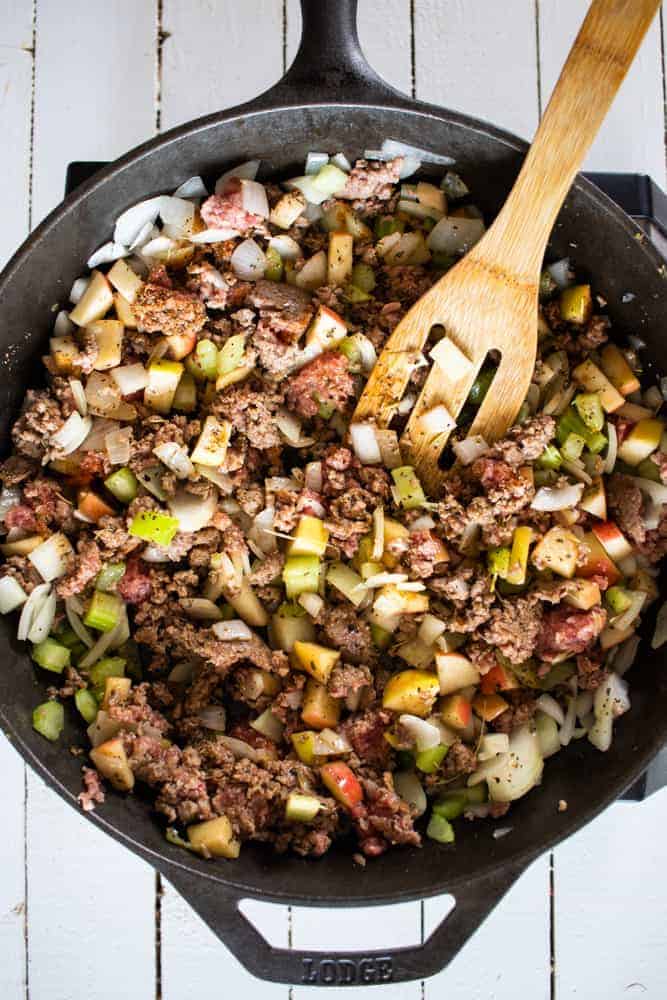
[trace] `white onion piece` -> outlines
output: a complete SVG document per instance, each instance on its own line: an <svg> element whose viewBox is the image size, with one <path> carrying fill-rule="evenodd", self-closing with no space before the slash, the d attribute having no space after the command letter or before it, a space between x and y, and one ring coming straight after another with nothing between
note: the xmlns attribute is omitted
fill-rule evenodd
<svg viewBox="0 0 667 1000"><path fill-rule="evenodd" d="M611 422L607 422L606 431L608 439L607 453L604 460L603 473L607 475L612 473L617 460L618 444L618 438L615 425Z"/></svg>
<svg viewBox="0 0 667 1000"><path fill-rule="evenodd" d="M105 446L110 461L112 465L126 466L129 461L131 452L131 429L127 427L107 433L105 439Z"/></svg>
<svg viewBox="0 0 667 1000"><path fill-rule="evenodd" d="M46 582L50 582L61 577L66 573L70 557L73 553L73 549L69 540L63 533L60 532L52 535L37 547L28 555L28 559Z"/></svg>
<svg viewBox="0 0 667 1000"><path fill-rule="evenodd" d="M124 257L128 256L129 252L127 246L111 241L104 244L100 247L88 258L87 263L88 268L92 270L101 264L110 263Z"/></svg>
<svg viewBox="0 0 667 1000"><path fill-rule="evenodd" d="M221 621L222 613L219 607L212 601L206 598L197 598L185 598L181 599L181 605L188 616L196 620L212 622Z"/></svg>
<svg viewBox="0 0 667 1000"><path fill-rule="evenodd" d="M88 277L80 277L74 281L70 292L69 299L76 306L86 291L91 279Z"/></svg>
<svg viewBox="0 0 667 1000"><path fill-rule="evenodd" d="M206 229L189 235L188 239L191 243L198 244L205 244L223 242L239 237L240 233L236 230L229 228L208 228Z"/></svg>
<svg viewBox="0 0 667 1000"><path fill-rule="evenodd" d="M649 500L642 515L642 518L644 526L649 531L657 529L660 523L661 517L661 507Z"/></svg>
<svg viewBox="0 0 667 1000"><path fill-rule="evenodd" d="M552 695L544 693L538 698L536 703L539 709L554 720L560 727L565 723L565 715L562 708L556 699Z"/></svg>
<svg viewBox="0 0 667 1000"><path fill-rule="evenodd" d="M141 557L144 561L153 564L165 563L171 561L168 549L165 548L156 544L148 544L142 552Z"/></svg>
<svg viewBox="0 0 667 1000"><path fill-rule="evenodd" d="M252 639L253 633L246 623L240 619L230 619L232 620L217 622L211 627L216 637L222 641L247 641Z"/></svg>
<svg viewBox="0 0 667 1000"><path fill-rule="evenodd" d="M191 461L185 448L175 442L165 442L152 449L157 458L180 479L185 479L194 474L195 469Z"/></svg>
<svg viewBox="0 0 667 1000"><path fill-rule="evenodd" d="M347 738L340 733L326 727L318 733L313 742L313 747L315 755L335 755L347 753L351 751L352 747Z"/></svg>
<svg viewBox="0 0 667 1000"><path fill-rule="evenodd" d="M472 787L484 781L488 781L492 780L496 772L510 755L507 753L481 763L481 765L467 778L467 786Z"/></svg>
<svg viewBox="0 0 667 1000"><path fill-rule="evenodd" d="M208 525L217 509L217 492L214 488L207 496L203 497L188 493L184 490L179 490L174 496L167 501L171 514L179 521L179 531L184 532L195 532Z"/></svg>
<svg viewBox="0 0 667 1000"><path fill-rule="evenodd" d="M382 158L388 160L393 159L399 156L408 157L426 163L431 163L446 166L454 165L456 161L452 157L434 152L434 151L421 148L392 139L385 139L382 144L381 150Z"/></svg>
<svg viewBox="0 0 667 1000"><path fill-rule="evenodd" d="M111 719L105 710L100 709L95 719L87 729L87 734L93 748L97 747L111 739L119 732L123 725L119 720Z"/></svg>
<svg viewBox="0 0 667 1000"><path fill-rule="evenodd" d="M76 597L72 597L65 600L65 609L67 618L71 628L82 642L89 648L93 646L95 641L89 631L83 623L80 617L83 609L80 603Z"/></svg>
<svg viewBox="0 0 667 1000"><path fill-rule="evenodd" d="M577 460L568 460L562 462L562 468L569 473L580 482L588 485L592 485L592 478L586 471L582 463Z"/></svg>
<svg viewBox="0 0 667 1000"><path fill-rule="evenodd" d="M596 690L594 694L593 704L595 720L588 733L589 740L598 749L605 753L609 748L612 741L614 719L628 711L630 707L630 702L627 683L613 672Z"/></svg>
<svg viewBox="0 0 667 1000"><path fill-rule="evenodd" d="M241 188L242 206L245 212L263 218L268 218L269 214L269 206L265 188L262 184L254 180L246 179L241 179Z"/></svg>
<svg viewBox="0 0 667 1000"><path fill-rule="evenodd" d="M28 596L24 589L14 577L6 576L0 579L0 614L7 614L14 610L26 602Z"/></svg>
<svg viewBox="0 0 667 1000"><path fill-rule="evenodd" d="M584 489L584 483L578 483L555 488L546 486L539 489L530 505L531 508L540 511L553 512L575 507L580 500Z"/></svg>
<svg viewBox="0 0 667 1000"><path fill-rule="evenodd" d="M182 183L173 193L173 198L185 198L192 199L208 197L208 192L204 183L200 176L194 176Z"/></svg>
<svg viewBox="0 0 667 1000"><path fill-rule="evenodd" d="M495 759L499 754L505 754L509 752L509 734L495 733L493 734L487 734L482 737L477 755L479 760L482 762Z"/></svg>
<svg viewBox="0 0 667 1000"><path fill-rule="evenodd" d="M144 200L132 206L120 215L116 222L114 233L114 241L130 248L145 225L153 225L157 219L160 209L161 196Z"/></svg>
<svg viewBox="0 0 667 1000"><path fill-rule="evenodd" d="M373 513L373 544L371 554L371 559L377 561L381 559L384 551L385 517L384 514L384 507L378 506Z"/></svg>
<svg viewBox="0 0 667 1000"><path fill-rule="evenodd" d="M633 481L639 488L645 494L656 504L662 505L667 503L667 486L642 477L633 477Z"/></svg>
<svg viewBox="0 0 667 1000"><path fill-rule="evenodd" d="M140 252L145 245L159 236L161 231L151 222L148 222L143 225L130 245L129 250Z"/></svg>
<svg viewBox="0 0 667 1000"><path fill-rule="evenodd" d="M410 533L425 531L429 531L436 527L436 523L430 515L425 514L420 516L410 523L409 527Z"/></svg>
<svg viewBox="0 0 667 1000"><path fill-rule="evenodd" d="M270 708L268 708L249 724L253 729L270 740L277 743L282 739L284 725L273 713Z"/></svg>
<svg viewBox="0 0 667 1000"><path fill-rule="evenodd" d="M305 176L296 177L284 182L283 186L288 190L299 190L304 196L309 204L319 205L331 196L324 191L320 190L316 184L314 176Z"/></svg>
<svg viewBox="0 0 667 1000"><path fill-rule="evenodd" d="M257 243L251 239L246 239L235 248L230 260L231 265L236 275L243 280L253 281L262 278L266 268L266 258L264 253Z"/></svg>
<svg viewBox="0 0 667 1000"><path fill-rule="evenodd" d="M160 201L159 214L164 224L173 227L183 235L190 230L194 219L195 209L194 205L190 202L180 197L170 196L161 196Z"/></svg>
<svg viewBox="0 0 667 1000"><path fill-rule="evenodd" d="M80 380L76 379L70 379L69 383L73 398L78 411L81 416L85 417L87 414L88 405L83 386Z"/></svg>
<svg viewBox="0 0 667 1000"><path fill-rule="evenodd" d="M277 252L283 260L295 261L302 256L302 251L300 245L291 237L285 234L280 234L269 239L269 247Z"/></svg>
<svg viewBox="0 0 667 1000"><path fill-rule="evenodd" d="M399 724L409 735L414 741L417 751L421 752L438 746L441 742L440 730L434 725L419 717L409 714L404 714L399 717Z"/></svg>
<svg viewBox="0 0 667 1000"><path fill-rule="evenodd" d="M273 507L267 507L258 513L253 520L248 536L259 548L262 554L269 554L277 549L277 545L276 537L272 532L275 515L275 511Z"/></svg>
<svg viewBox="0 0 667 1000"><path fill-rule="evenodd" d="M434 644L438 638L443 635L446 630L446 626L445 622L433 615L427 613L422 620L417 635L422 642L429 646Z"/></svg>
<svg viewBox="0 0 667 1000"><path fill-rule="evenodd" d="M567 746L571 741L576 720L576 698L574 695L569 698L567 711L559 733L561 746Z"/></svg>
<svg viewBox="0 0 667 1000"><path fill-rule="evenodd" d="M613 671L622 677L631 668L634 663L640 643L640 637L636 635L632 635L616 648L616 653L613 660Z"/></svg>
<svg viewBox="0 0 667 1000"><path fill-rule="evenodd" d="M647 598L646 592L642 591L630 591L629 596L630 604L626 610L614 618L610 623L614 629L621 631L629 628L639 616Z"/></svg>
<svg viewBox="0 0 667 1000"><path fill-rule="evenodd" d="M298 602L312 618L317 619L324 609L324 600L318 594L312 593L301 593L298 598Z"/></svg>
<svg viewBox="0 0 667 1000"><path fill-rule="evenodd" d="M461 464L466 466L471 464L480 457L485 454L489 446L485 440L481 435L474 435L453 443L452 448L458 460Z"/></svg>
<svg viewBox="0 0 667 1000"><path fill-rule="evenodd" d="M377 362L377 353L371 340L363 334L359 333L353 335L354 341L359 352L362 370L367 373L371 371Z"/></svg>
<svg viewBox="0 0 667 1000"><path fill-rule="evenodd" d="M527 793L542 779L543 763L539 740L536 733L531 731L530 725L524 725L513 731L509 740L509 752L496 758L498 764L493 773L493 779L488 783L490 801L505 802L514 801Z"/></svg>
<svg viewBox="0 0 667 1000"><path fill-rule="evenodd" d="M179 662L175 665L167 677L167 681L171 683L189 683L193 679L195 666L193 662L188 660Z"/></svg>
<svg viewBox="0 0 667 1000"><path fill-rule="evenodd" d="M211 467L195 464L196 471L202 476L219 487L224 494L228 495L232 493L234 488L234 484L229 474L220 471Z"/></svg>
<svg viewBox="0 0 667 1000"><path fill-rule="evenodd" d="M226 712L224 706L214 705L209 705L200 710L198 714L198 718L200 722L204 727L213 731L224 733L226 726Z"/></svg>
<svg viewBox="0 0 667 1000"><path fill-rule="evenodd" d="M51 590L51 586L48 582L35 586L24 604L19 620L17 631L17 638L21 641L25 641L34 621L41 610Z"/></svg>
<svg viewBox="0 0 667 1000"><path fill-rule="evenodd" d="M117 421L101 417L94 417L92 423L92 428L80 449L84 451L99 451L104 449L106 435L114 431L119 429L120 425ZM91 399L88 399L89 404Z"/></svg>
<svg viewBox="0 0 667 1000"><path fill-rule="evenodd" d="M337 166L342 170L348 173L351 171L352 167L350 162L343 152L339 152L330 158L330 162Z"/></svg>
<svg viewBox="0 0 667 1000"><path fill-rule="evenodd" d="M307 175L315 175L320 169L320 168L329 162L329 156L327 153L313 152L308 152L306 158L304 172Z"/></svg>
<svg viewBox="0 0 667 1000"><path fill-rule="evenodd" d="M420 781L415 771L402 771L393 773L393 781L395 790L399 797L410 806L412 814L416 817L423 815L427 808L427 798Z"/></svg>
<svg viewBox="0 0 667 1000"><path fill-rule="evenodd" d="M258 172L260 164L260 160L251 160L238 165L230 169L222 174L216 183L214 191L217 196L225 192L228 181L233 178L254 180Z"/></svg>
<svg viewBox="0 0 667 1000"><path fill-rule="evenodd" d="M571 285L574 279L574 275L570 268L570 258L564 258L546 267L548 272L556 284L560 289L564 289Z"/></svg>
<svg viewBox="0 0 667 1000"><path fill-rule="evenodd" d="M7 512L21 502L22 493L19 487L4 487L0 495L0 521L4 521Z"/></svg>
<svg viewBox="0 0 667 1000"><path fill-rule="evenodd" d="M97 639L85 655L79 662L78 666L83 669L87 669L101 659L107 651L112 648L117 641L121 636L126 623L125 619L121 619L115 627L110 631L101 633Z"/></svg>
<svg viewBox="0 0 667 1000"><path fill-rule="evenodd" d="M59 430L51 436L50 441L51 447L58 455L65 456L79 448L89 433L92 427L92 420L88 417L82 417L78 411L73 411Z"/></svg>
<svg viewBox="0 0 667 1000"><path fill-rule="evenodd" d="M581 720L585 719L589 714L593 707L593 691L583 691L577 695L576 702L576 715Z"/></svg>
<svg viewBox="0 0 667 1000"><path fill-rule="evenodd" d="M257 750L245 741L224 735L217 736L217 742L229 750L238 759L248 759L256 763L260 761L261 757Z"/></svg>
<svg viewBox="0 0 667 1000"><path fill-rule="evenodd" d="M148 383L148 372L140 362L128 365L120 366L111 370L111 374L119 389L122 396L128 396L144 389Z"/></svg>
<svg viewBox="0 0 667 1000"><path fill-rule="evenodd" d="M302 214L309 222L316 222L323 218L324 213L320 205L312 204L314 203L307 202L306 206Z"/></svg>
<svg viewBox="0 0 667 1000"><path fill-rule="evenodd" d="M290 445L298 445L301 440L302 429L301 422L297 416L284 407L280 407L276 413L275 418L275 423L278 429L285 439Z"/></svg>
<svg viewBox="0 0 667 1000"><path fill-rule="evenodd" d="M167 254L177 246L176 242L169 237L161 235L150 240L142 246L141 251L143 256L149 258L158 258Z"/></svg>
<svg viewBox="0 0 667 1000"><path fill-rule="evenodd" d="M485 231L483 220L460 217L445 217L440 219L430 233L426 242L430 250L451 255L467 252L481 237Z"/></svg>
<svg viewBox="0 0 667 1000"><path fill-rule="evenodd" d="M74 332L76 328L74 323L70 320L69 315L65 310L60 310L57 315L54 323L53 334L56 337L64 337L71 336Z"/></svg>
<svg viewBox="0 0 667 1000"><path fill-rule="evenodd" d="M375 427L371 424L352 423L349 427L350 436L353 448L358 459L365 465L380 464L382 460L381 454L375 433Z"/></svg>
<svg viewBox="0 0 667 1000"><path fill-rule="evenodd" d="M323 484L322 467L322 462L309 462L305 467L304 483L306 488L315 492L320 492Z"/></svg>

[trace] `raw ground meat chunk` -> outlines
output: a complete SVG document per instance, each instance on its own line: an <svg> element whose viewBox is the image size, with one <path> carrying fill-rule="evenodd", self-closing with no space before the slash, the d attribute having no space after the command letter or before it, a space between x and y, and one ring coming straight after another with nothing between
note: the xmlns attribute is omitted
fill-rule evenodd
<svg viewBox="0 0 667 1000"><path fill-rule="evenodd" d="M389 161L368 161L361 159L357 161L349 175L345 186L339 197L347 200L356 201L371 199L388 200L392 194L392 186L397 183L403 163L403 157L398 157Z"/></svg>
<svg viewBox="0 0 667 1000"><path fill-rule="evenodd" d="M242 185L238 178L230 178L223 192L209 197L201 206L201 215L208 228L215 229L232 229L244 235L264 225L263 217L247 211L243 208Z"/></svg>
<svg viewBox="0 0 667 1000"><path fill-rule="evenodd" d="M326 352L306 365L287 381L287 401L290 407L303 417L308 418L316 416L322 406L337 411L344 410L348 400L354 393L355 388L353 379L349 372L347 360L343 355L331 352Z"/></svg>
<svg viewBox="0 0 667 1000"><path fill-rule="evenodd" d="M541 629L537 639L536 652L540 658L549 662L555 662L563 652L572 655L584 652L595 640L605 626L607 619L607 612L601 607L594 607L589 611L578 611L566 606L559 606L544 613Z"/></svg>

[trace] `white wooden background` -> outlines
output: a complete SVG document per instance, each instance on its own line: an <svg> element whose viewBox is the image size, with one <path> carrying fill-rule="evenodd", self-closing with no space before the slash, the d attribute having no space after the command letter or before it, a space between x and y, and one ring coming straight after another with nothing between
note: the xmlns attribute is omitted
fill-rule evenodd
<svg viewBox="0 0 667 1000"><path fill-rule="evenodd" d="M254 96L277 79L293 55L301 27L297 0L0 0L0 264L61 198L66 164L73 159L110 160L157 131ZM29 771L0 736L1 809L0 862L0 993L9 1000L31 997L35 1000L175 1000L242 995L250 1000L288 1000L288 988L260 983L244 971L181 899L148 866L83 821ZM450 1000L566 999L612 1000L667 997L667 884L667 791L641 804L618 803L583 832L532 866L446 972L424 983L374 988L378 1000L446 997ZM385 78L403 90L495 122L529 138L587 5L581 0L360 0L360 34L369 59ZM588 161L590 169L642 171L665 185L663 25L655 22ZM257 923L273 941L303 947L382 947L417 941L434 926L446 901L387 908L384 913L307 911L252 904ZM313 1000L315 990L295 987L294 1000Z"/></svg>

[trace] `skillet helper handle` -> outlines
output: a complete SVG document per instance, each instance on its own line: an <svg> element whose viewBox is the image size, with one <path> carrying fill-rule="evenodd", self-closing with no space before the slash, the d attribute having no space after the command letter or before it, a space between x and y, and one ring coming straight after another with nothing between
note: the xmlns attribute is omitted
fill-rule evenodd
<svg viewBox="0 0 667 1000"><path fill-rule="evenodd" d="M261 96L262 107L268 103L277 106L285 103L298 105L321 102L366 103L396 103L402 96L383 81L367 62L360 46L357 30L357 0L301 0L302 20L302 36L296 57L283 78L267 93Z"/></svg>
<svg viewBox="0 0 667 1000"><path fill-rule="evenodd" d="M238 908L244 893L170 870L166 874L167 878L247 970L262 980L292 985L327 986L353 986L414 981L432 976L447 966L479 927L523 871L523 866L504 869L485 878L473 881L461 892L453 909L423 944L381 951L310 951L280 948L270 945Z"/></svg>
<svg viewBox="0 0 667 1000"><path fill-rule="evenodd" d="M485 252L492 257L494 248L512 265L508 269L533 276L539 268L550 233L561 206L652 21L661 4L661 0L593 0L565 64L514 187L485 242Z"/></svg>

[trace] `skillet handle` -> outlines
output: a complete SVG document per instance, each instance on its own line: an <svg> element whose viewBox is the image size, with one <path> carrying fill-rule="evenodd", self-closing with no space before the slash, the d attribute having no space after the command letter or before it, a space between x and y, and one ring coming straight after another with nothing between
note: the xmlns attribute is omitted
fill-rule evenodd
<svg viewBox="0 0 667 1000"><path fill-rule="evenodd" d="M413 981L429 977L442 970L454 958L523 871L524 865L501 871L470 883L457 900L454 908L424 943L414 946L383 951L307 951L272 947L238 909L244 893L177 871L167 870L166 877L246 969L260 979L289 985L348 986Z"/></svg>
<svg viewBox="0 0 667 1000"><path fill-rule="evenodd" d="M325 102L394 104L405 101L405 97L385 83L368 63L360 47L357 30L357 0L301 0L302 20L302 37L296 57L283 78L272 88L258 99L262 107L290 104L300 105Z"/></svg>

